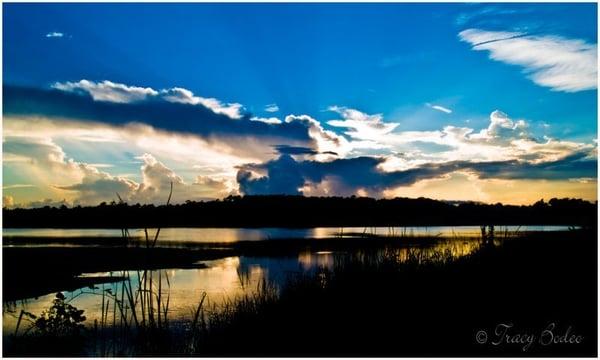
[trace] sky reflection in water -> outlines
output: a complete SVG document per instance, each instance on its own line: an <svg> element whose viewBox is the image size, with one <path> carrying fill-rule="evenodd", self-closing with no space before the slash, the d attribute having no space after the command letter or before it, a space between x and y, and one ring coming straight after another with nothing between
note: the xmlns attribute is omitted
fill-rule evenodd
<svg viewBox="0 0 600 360"><path fill-rule="evenodd" d="M204 291L208 295L204 307L209 310L218 308L224 303L245 294L250 294L256 291L262 278L280 287L289 276L322 268L332 268L337 258L344 256L343 252L323 251L302 251L295 257L260 257L238 256L203 262L208 268L196 269L166 269L170 284L169 321L182 321L191 319ZM458 257L471 253L480 245L476 240L452 240L443 240L427 246L413 246L409 248L394 249L398 261L404 261L411 256L417 256L421 259L429 259L442 254ZM72 305L85 310L88 325L92 325L95 319L100 319L102 304L102 292L110 288L113 293L120 294L122 287L119 282L110 284L97 285L96 289L84 288L65 293ZM50 294L34 299L19 300L16 304L4 304L3 327L4 334L13 333L21 308L35 314L39 314L51 304L54 294ZM138 271L129 271L130 279L135 291L138 280ZM85 274L87 276L121 275L121 272ZM158 279L158 271L153 271L154 280ZM166 288L163 276L163 290L166 296Z"/></svg>

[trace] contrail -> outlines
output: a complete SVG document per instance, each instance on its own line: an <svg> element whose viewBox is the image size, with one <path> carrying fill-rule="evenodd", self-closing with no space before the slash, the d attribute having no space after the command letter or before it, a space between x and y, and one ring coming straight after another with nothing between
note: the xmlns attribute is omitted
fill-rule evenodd
<svg viewBox="0 0 600 360"><path fill-rule="evenodd" d="M526 33L524 34L516 35L509 37L504 38L496 39L485 41L471 45L474 47L486 44L500 41L509 40L517 38L523 38L521 37L531 36L535 34L533 33Z"/></svg>

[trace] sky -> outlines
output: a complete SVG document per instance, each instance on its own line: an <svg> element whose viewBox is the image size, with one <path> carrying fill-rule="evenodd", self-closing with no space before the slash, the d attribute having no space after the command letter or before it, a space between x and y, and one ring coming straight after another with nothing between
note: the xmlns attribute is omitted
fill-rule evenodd
<svg viewBox="0 0 600 360"><path fill-rule="evenodd" d="M172 182L174 202L216 199L232 195L275 194L300 194L310 196L428 197L437 199L526 204L558 196L597 200L597 5L593 3L374 4L276 3L248 4L4 4L3 12L3 206L34 207L49 205L90 205L122 199L130 203L165 203Z"/></svg>

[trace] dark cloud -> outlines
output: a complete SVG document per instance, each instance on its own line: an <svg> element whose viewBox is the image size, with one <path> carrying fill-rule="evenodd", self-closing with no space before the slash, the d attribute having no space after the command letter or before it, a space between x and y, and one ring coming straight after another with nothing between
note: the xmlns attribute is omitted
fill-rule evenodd
<svg viewBox="0 0 600 360"><path fill-rule="evenodd" d="M241 193L248 194L301 194L301 188L306 184L317 184L326 179L335 179L336 189L332 189L333 193L340 194L352 193L359 189L367 189L371 192L380 192L388 188L403 185L408 185L422 179L435 177L456 170L457 166L453 164L431 165L427 167L394 172L385 172L377 167L386 160L384 158L368 157L360 157L348 159L337 159L329 162L307 161L297 161L287 154L281 156L277 159L261 164L249 164L240 168L237 177ZM258 173L267 174L263 176L252 176Z"/></svg>
<svg viewBox="0 0 600 360"><path fill-rule="evenodd" d="M581 151L570 155L555 161L536 163L531 163L514 160L506 161L473 163L463 162L462 166L479 174L479 178L519 179L537 179L560 180L585 177L595 177L597 173L597 159L589 159L589 152Z"/></svg>
<svg viewBox="0 0 600 360"><path fill-rule="evenodd" d="M298 155L314 155L318 154L318 152L310 148L306 147L295 146L285 145L274 145L273 147L279 154Z"/></svg>
<svg viewBox="0 0 600 360"><path fill-rule="evenodd" d="M233 119L226 115L217 113L202 104L190 104L166 101L161 98L150 97L144 100L127 103L96 101L87 93L67 92L54 89L49 90L5 85L3 89L3 115L28 116L32 115L53 118L76 119L82 121L94 121L117 125L122 125L134 122L144 123L159 129L197 135L205 138L218 137L250 137L266 139L276 139L290 143L313 145L313 141L308 134L308 125L300 121L285 122L281 124L268 124L256 121L249 121L251 114L246 114L240 119Z"/></svg>
<svg viewBox="0 0 600 360"><path fill-rule="evenodd" d="M300 194L299 188L303 187L305 174L301 163L296 162L290 155L281 155L278 159L267 162L264 166L269 175L258 178L254 178L252 172L247 168L243 168L239 170L236 178L239 184L241 193L246 194ZM259 170L260 165L253 170Z"/></svg>
<svg viewBox="0 0 600 360"><path fill-rule="evenodd" d="M279 154L284 155L282 154L293 155L315 155L322 154L338 156L337 152L329 151L319 152L311 148L305 147L285 145L274 145L273 147L277 152Z"/></svg>
<svg viewBox="0 0 600 360"><path fill-rule="evenodd" d="M400 186L407 186L421 180L436 178L452 172L461 170L476 173L481 178L516 179L538 179L561 180L575 178L596 176L597 161L586 158L587 153L578 153L556 161L534 164L515 160L507 161L481 162L457 161L425 164L419 167L405 170L386 172L379 168L386 158L368 157L360 157L348 159L337 159L329 162L307 161L296 161L290 155L284 154L277 159L261 164L250 164L240 167L237 177L241 194L302 194L302 186L316 186L325 180L329 180L330 192L337 194L352 194L361 189L375 196L381 196L382 191Z"/></svg>

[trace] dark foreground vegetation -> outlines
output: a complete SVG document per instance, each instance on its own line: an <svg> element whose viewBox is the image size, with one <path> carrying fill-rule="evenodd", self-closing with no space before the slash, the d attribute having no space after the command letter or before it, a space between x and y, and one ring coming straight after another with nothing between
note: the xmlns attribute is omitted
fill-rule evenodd
<svg viewBox="0 0 600 360"><path fill-rule="evenodd" d="M595 240L579 238L574 246L566 246L562 240L532 239L524 241L507 241L500 247L483 247L478 253L453 261L429 261L422 264L417 257L406 263L394 262L394 253L349 258L337 265L333 271L293 280L276 301L249 308L242 303L234 310L217 320L199 351L211 355L401 356L512 355L519 356L542 355L597 355L597 314ZM512 325L509 335L530 334L537 336L535 343L523 350L525 344L515 342L514 338L497 345L491 344L499 338L494 333L499 324ZM554 338L558 343L542 345L541 333L555 323ZM584 337L578 345L559 338L567 333ZM486 344L478 344L476 336L480 330L487 331L488 337ZM235 347L226 346L231 339L236 339Z"/></svg>
<svg viewBox="0 0 600 360"><path fill-rule="evenodd" d="M337 260L332 270L321 269L313 273L291 276L280 291L264 281L254 293L231 302L219 311L209 311L200 297L195 315L182 325L168 322L168 311L161 312L161 298L153 300L158 306L158 315L145 309L146 318L127 321L112 328L96 327L83 329L79 326L85 314L76 309L67 309L59 297L45 315L36 314L29 334L12 337L5 333L4 355L154 355L273 356L277 355L326 356L473 356L500 355L533 356L538 355L597 356L597 240L595 231L584 230L561 233L528 234L525 238L483 241L480 249L470 255L456 259L446 252L425 260L416 253L407 260L399 263L397 249L386 246L384 251L367 250L351 253ZM506 324L508 337L499 337L494 332ZM477 336L479 331L487 331L487 337Z"/></svg>
<svg viewBox="0 0 600 360"><path fill-rule="evenodd" d="M508 225L591 225L597 220L597 204L578 199L552 199L547 202L541 200L532 205L520 206L466 202L452 203L423 198L415 199L402 198L388 199L325 197L279 196L231 196L221 200L202 202L187 202L183 204L161 206L118 203L102 204L92 207L55 208L47 207L35 209L3 209L4 227L11 228L47 227L54 228L87 228L202 227L304 227L327 226L391 226L476 225L485 224Z"/></svg>

